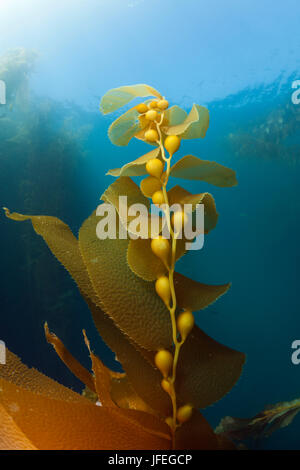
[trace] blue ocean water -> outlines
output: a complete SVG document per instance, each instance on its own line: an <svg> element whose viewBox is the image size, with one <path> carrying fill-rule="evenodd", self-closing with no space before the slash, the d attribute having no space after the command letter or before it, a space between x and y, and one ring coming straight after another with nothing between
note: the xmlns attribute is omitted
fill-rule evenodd
<svg viewBox="0 0 300 470"><path fill-rule="evenodd" d="M229 189L185 181L187 189L198 192L209 191L214 195L220 217L216 229L207 236L203 250L188 254L179 264L181 272L202 282L211 283L233 282L231 290L214 305L197 314L197 324L216 340L247 353L247 362L241 380L226 397L204 412L214 426L224 415L250 417L262 410L265 405L298 398L300 391L300 366L291 364L292 342L300 337L298 281L299 277L300 153L300 105L292 102L293 82L300 79L300 63L299 2L288 0L282 4L266 1L213 0L209 2L169 0L61 0L5 1L1 3L0 75L7 51L14 49L10 67L15 67L12 74L7 76L7 88L19 89L11 99L11 105L0 105L0 205L22 213L54 215L64 220L77 233L82 222L97 205L100 196L113 179L105 174L108 169L118 167L146 152L145 144L136 141L123 148L112 146L107 136L107 128L114 117L102 117L98 110L100 97L110 88L135 83L147 83L157 88L174 104L178 104L188 110L194 102L208 106L210 113L210 127L205 140L185 141L179 156L190 153L236 169L239 185ZM112 353L98 339L87 309L74 284L29 225L13 223L2 216L1 227L0 303L1 307L0 338L28 364L36 367L65 384L80 391L80 385L61 363L44 339L43 324L45 320L76 356L89 366L81 331L85 328L95 350L110 365L115 366ZM267 449L300 449L299 417L287 428L279 431L259 445ZM21 59L28 67L15 66ZM38 52L33 60L31 50Z"/></svg>

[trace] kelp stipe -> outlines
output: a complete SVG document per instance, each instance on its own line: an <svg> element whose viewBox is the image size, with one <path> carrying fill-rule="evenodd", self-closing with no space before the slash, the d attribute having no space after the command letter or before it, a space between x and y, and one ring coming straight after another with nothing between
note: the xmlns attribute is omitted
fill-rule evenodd
<svg viewBox="0 0 300 470"><path fill-rule="evenodd" d="M119 196L126 196L129 204L140 203L149 208L151 198L155 205L163 206L171 236L170 241L162 236L162 222L152 238L99 239L95 233L99 219L95 211L83 224L77 240L66 224L54 217L23 215L5 210L6 216L15 221L30 220L36 233L42 237L54 255L66 268L76 283L92 314L96 326L103 339L115 353L124 370L122 374L111 371L94 355L86 334L84 338L91 360L92 372L84 368L66 349L60 339L45 326L46 339L55 349L59 356L85 387L83 394L79 395L34 370L24 366L16 356L7 350L7 366L0 366L0 448L30 449L234 449L226 424L215 433L199 411L220 399L232 388L240 376L245 356L213 340L195 325L193 312L203 309L215 301L229 289L230 284L210 286L192 280L174 271L176 260L185 254L185 242L176 236L184 221L182 209L171 217L170 206L176 202L181 209L184 204L191 203L194 209L198 203L203 203L205 208L204 230L206 234L216 226L218 216L213 197L208 193L192 194L180 186L167 190L169 177L197 180L224 187L236 185L235 172L214 162L204 161L192 155L185 156L171 166L171 160L184 139L203 138L208 128L209 118L207 109L194 104L189 114L177 106L170 107L167 101L154 89L146 85L134 85L111 90L101 100L101 110L105 113L114 111L137 97L155 97L132 108L112 123L109 129L109 137L116 145L127 145L133 136L152 145L150 152L118 169L110 170L109 174L118 178L102 195L102 200L115 208L120 223L130 234L138 235L137 227L132 227L130 215L119 204ZM139 188L130 177L146 175Z"/></svg>

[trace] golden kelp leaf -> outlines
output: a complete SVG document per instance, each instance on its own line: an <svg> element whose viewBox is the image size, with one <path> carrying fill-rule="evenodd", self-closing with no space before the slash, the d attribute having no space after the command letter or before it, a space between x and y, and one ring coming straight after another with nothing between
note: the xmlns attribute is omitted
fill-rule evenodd
<svg viewBox="0 0 300 470"><path fill-rule="evenodd" d="M202 414L199 411L195 410L193 412L192 418L177 429L176 434L176 450L219 450L219 444L217 436L214 434L213 430Z"/></svg>
<svg viewBox="0 0 300 470"><path fill-rule="evenodd" d="M140 239L134 240L130 240L128 247L127 254L127 262L133 273L140 277L146 281L154 281L160 276L166 273L167 269L161 260L156 256L154 254L151 249L151 239Z"/></svg>
<svg viewBox="0 0 300 470"><path fill-rule="evenodd" d="M223 285L207 285L193 280L182 275L178 273L174 273L174 282L177 300L178 304L181 308L188 309L192 311L197 311L205 308L209 305L215 302L218 298L226 293L232 284L228 283Z"/></svg>
<svg viewBox="0 0 300 470"><path fill-rule="evenodd" d="M162 439L164 443L163 445L170 448L171 444L171 437L170 428L166 425L165 421L160 419L156 416L152 414L137 410L129 410L117 408L116 410L123 412L129 422L130 420L133 425L140 425L142 429L154 437Z"/></svg>
<svg viewBox="0 0 300 470"><path fill-rule="evenodd" d="M124 86L117 88L112 89L107 92L102 98L100 104L100 109L103 114L107 114L117 110L125 105L135 98L140 97L154 96L159 99L163 99L159 92L152 87L148 85L144 84L138 84L136 85Z"/></svg>
<svg viewBox="0 0 300 470"><path fill-rule="evenodd" d="M86 369L82 366L78 360L74 358L62 342L55 334L50 332L46 322L44 326L45 330L45 335L48 343L52 345L60 358L64 363L77 378L92 391L96 393L96 388L94 383L94 379L91 373Z"/></svg>
<svg viewBox="0 0 300 470"><path fill-rule="evenodd" d="M64 402L33 393L0 378L0 403L7 413L11 416L18 427L36 448L43 450L76 450L151 449L166 449L170 446L165 426L152 416L138 411L99 407L86 400L86 404Z"/></svg>
<svg viewBox="0 0 300 470"><path fill-rule="evenodd" d="M137 394L133 388L130 382L126 376L118 378L111 379L111 398L119 407L127 409L133 409L146 412L152 414L156 414Z"/></svg>
<svg viewBox="0 0 300 470"><path fill-rule="evenodd" d="M168 135L179 135L183 139L189 139L204 138L206 134L207 130L209 126L209 113L206 107L194 104L189 114L182 123L175 125L167 127L167 126L162 128L163 132Z"/></svg>
<svg viewBox="0 0 300 470"><path fill-rule="evenodd" d="M136 392L154 409L160 411L164 416L168 415L171 409L169 398L160 386L161 378L160 372L154 368L146 357L146 351L131 342L115 325L111 318L106 315L97 304L100 303L92 284L80 252L78 242L67 225L54 217L40 216L24 216L16 213L10 214L7 208L6 215L13 220L25 220L30 219L36 232L42 236L52 252L68 271L74 279L78 286L91 311L96 326L104 341L115 353ZM53 386L48 386L53 382L57 385L57 392L54 399L61 395L63 399L80 400L80 396L44 376L33 369L28 370L13 354L8 352L12 357L5 367L0 368L0 377L17 380L16 384L23 386L23 382L39 393L55 390ZM169 318L167 310L165 317ZM168 344L172 342L171 335ZM124 251L124 258L127 253ZM167 329L170 331L170 324Z"/></svg>
<svg viewBox="0 0 300 470"><path fill-rule="evenodd" d="M191 403L196 408L204 408L219 400L230 391L240 377L245 359L244 354L229 348L217 342L208 336L197 327L195 327L184 344L183 344L179 358L177 373L176 386L177 394L181 402L186 403Z"/></svg>
<svg viewBox="0 0 300 470"><path fill-rule="evenodd" d="M151 198L155 192L161 190L162 185L160 181L156 178L152 176L148 176L148 177L142 180L140 186L142 192L144 196Z"/></svg>
<svg viewBox="0 0 300 470"><path fill-rule="evenodd" d="M117 360L121 363L123 368L126 373L129 380L137 395L141 397L150 407L165 416L169 415L171 411L171 403L169 397L161 387L161 373L154 367L154 363L148 355L146 350L140 348L135 344L115 326L114 322L106 315L104 315L100 308L88 301L88 304L93 316L97 329L105 343L116 353Z"/></svg>
<svg viewBox="0 0 300 470"><path fill-rule="evenodd" d="M264 410L253 417L248 419L244 418L234 418L228 416L222 419L215 432L228 438L239 441L245 440L250 438L255 439L259 439L264 437L268 437L274 432L289 425L300 411L300 398L289 402L283 402L267 406Z"/></svg>
<svg viewBox="0 0 300 470"><path fill-rule="evenodd" d="M134 181L128 177L122 176L109 186L101 197L104 202L112 204L116 209L122 225L128 232L130 236L146 238L150 236L157 236L162 229L163 220L159 215L150 213L150 202L142 193ZM132 215L133 206L138 204L141 207L135 206L137 214ZM134 222L138 217L138 222Z"/></svg>
<svg viewBox="0 0 300 470"><path fill-rule="evenodd" d="M119 196L127 196L127 205L140 204L144 205L149 211L150 207L150 204L147 198L143 196L137 184L130 178L126 176L123 176L119 178L107 188L101 197L103 201L113 204L116 208L120 216L122 217L122 214L120 214L119 205Z"/></svg>
<svg viewBox="0 0 300 470"><path fill-rule="evenodd" d="M153 150L133 161L126 164L121 168L113 169L108 171L107 175L110 175L115 177L126 176L139 176L147 174L146 167L146 163L150 160L159 157L161 151L159 147L158 147Z"/></svg>
<svg viewBox="0 0 300 470"><path fill-rule="evenodd" d="M0 450L37 450L36 448L24 434L20 430L14 422L9 414L8 414L0 403Z"/></svg>
<svg viewBox="0 0 300 470"><path fill-rule="evenodd" d="M218 215L214 199L212 195L208 193L202 193L194 195L189 192L180 186L176 185L168 192L168 197L170 206L173 204L179 204L183 206L186 204L192 204L194 211L197 204L204 204L204 233L208 233L210 230L214 229L217 223L218 219Z"/></svg>
<svg viewBox="0 0 300 470"><path fill-rule="evenodd" d="M59 400L74 402L84 402L84 400L81 396L38 371L36 369L27 367L17 356L7 349L6 350L6 365L0 365L0 378L13 383L17 386L21 386L23 388L42 395Z"/></svg>
<svg viewBox="0 0 300 470"><path fill-rule="evenodd" d="M168 126L176 126L183 123L187 117L187 114L185 110L176 105L174 105L166 110L164 113L165 118L166 122L167 120Z"/></svg>
<svg viewBox="0 0 300 470"><path fill-rule="evenodd" d="M98 398L102 406L112 407L116 407L115 403L111 397L111 382L112 378L110 372L104 365L100 359L94 354L92 352L90 348L90 344L84 330L84 336L85 342L88 348L92 362L92 366L94 374L94 386L98 396Z"/></svg>
<svg viewBox="0 0 300 470"><path fill-rule="evenodd" d="M83 258L91 279L94 288L100 300L100 306L113 320L116 325L136 343L145 349L156 350L170 345L172 341L171 336L171 327L169 313L163 302L157 295L155 291L154 283L149 283L134 275L127 263L127 254L128 240L116 239L109 239L101 240L97 238L96 231L98 220L94 212L83 224L79 233L79 242Z"/></svg>
<svg viewBox="0 0 300 470"><path fill-rule="evenodd" d="M130 240L127 253L127 261L132 271L138 276L147 281L154 281L161 275L166 273L166 268L162 261L152 252L151 245L151 239L140 239L134 240ZM178 260L186 251L185 247L186 239L178 239L176 247L176 259Z"/></svg>
<svg viewBox="0 0 300 470"><path fill-rule="evenodd" d="M178 161L171 169L170 174L174 177L191 180L200 180L213 185L221 187L229 187L237 185L236 172L233 170L217 163L213 161L202 160L192 155L187 155Z"/></svg>
<svg viewBox="0 0 300 470"><path fill-rule="evenodd" d="M108 130L108 135L112 143L118 146L126 146L136 133L141 129L140 124L138 118L139 114L134 108L129 110L114 121L110 126Z"/></svg>

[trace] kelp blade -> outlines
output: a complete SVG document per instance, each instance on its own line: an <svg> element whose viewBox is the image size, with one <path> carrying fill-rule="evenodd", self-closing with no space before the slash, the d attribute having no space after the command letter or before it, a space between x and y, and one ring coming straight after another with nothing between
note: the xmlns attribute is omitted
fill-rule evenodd
<svg viewBox="0 0 300 470"><path fill-rule="evenodd" d="M197 327L194 328L192 332L182 347L178 362L177 381L177 394L184 403L192 403L195 408L205 408L219 400L229 392L236 383L240 377L245 360L245 355L226 346L212 339Z"/></svg>
<svg viewBox="0 0 300 470"><path fill-rule="evenodd" d="M143 97L154 96L160 99L162 98L161 94L151 86L144 84L138 84L136 85L124 86L117 88L111 89L102 97L100 105L100 109L103 114L107 114L117 110L125 105L135 98L138 97Z"/></svg>
<svg viewBox="0 0 300 470"><path fill-rule="evenodd" d="M186 450L186 449L193 450L219 450L220 448L217 436L214 434L213 430L209 424L203 416L198 410L194 410L192 417L189 421L178 428L176 432L176 449L181 450L179 449Z"/></svg>
<svg viewBox="0 0 300 470"><path fill-rule="evenodd" d="M127 255L127 261L129 266L133 273L145 280L150 282L156 280L160 276L166 273L166 267L162 261L154 254L151 248L151 238L145 239L139 238L135 240L131 239L128 246ZM187 252L185 248L186 239L178 239L176 246L176 261Z"/></svg>
<svg viewBox="0 0 300 470"><path fill-rule="evenodd" d="M202 160L192 155L187 155L174 164L171 170L170 174L174 177L190 180L198 180L221 187L229 187L237 185L236 175L235 171L213 161Z"/></svg>
<svg viewBox="0 0 300 470"><path fill-rule="evenodd" d="M112 204L116 210L123 227L128 234L128 237L135 238L140 237L145 238L158 236L166 222L160 215L151 213L149 200L143 195L140 189L134 181L130 178L125 176L121 176L105 190L101 198L105 203ZM118 220L116 220L116 224L118 227ZM124 238L125 234L121 236L119 237Z"/></svg>
<svg viewBox="0 0 300 470"><path fill-rule="evenodd" d="M96 389L93 376L88 370L84 368L78 360L74 358L62 342L55 334L50 332L47 323L44 326L46 339L53 347L60 358L64 363L77 378L93 392L96 392Z"/></svg>
<svg viewBox="0 0 300 470"><path fill-rule="evenodd" d="M134 275L127 263L126 256L129 239L111 239L99 240L96 235L96 227L99 220L94 212L83 224L79 233L79 242L82 254L94 288L100 300L99 306L113 319L114 323L138 345L149 350L157 350L172 344L170 319L167 309L155 291L154 283L149 283Z"/></svg>
<svg viewBox="0 0 300 470"><path fill-rule="evenodd" d="M0 378L15 384L17 387L21 387L32 392L57 400L66 401L73 403L78 402L85 402L84 398L76 393L60 384L54 380L41 373L36 369L27 367L17 356L7 349L6 350L6 362L5 366L0 365Z"/></svg>
<svg viewBox="0 0 300 470"><path fill-rule="evenodd" d="M206 134L207 130L209 126L209 114L208 109L204 107L197 104L194 104L190 112L183 122L179 124L163 128L164 133L168 135L177 135L184 139L189 139L204 138Z"/></svg>
<svg viewBox="0 0 300 470"><path fill-rule="evenodd" d="M0 450L10 451L15 450L38 450L17 426L14 422L11 417L6 411L4 407L0 403Z"/></svg>
<svg viewBox="0 0 300 470"><path fill-rule="evenodd" d="M176 105L174 105L166 110L164 114L165 115L165 119L168 123L168 126L176 126L183 123L187 117L187 114L185 110Z"/></svg>
<svg viewBox="0 0 300 470"><path fill-rule="evenodd" d="M210 193L202 193L194 195L180 186L176 184L168 193L169 203L171 207L174 204L180 204L184 208L184 204L192 205L192 210L195 211L198 204L204 204L204 233L207 234L216 227L218 220L219 215L217 211L215 201L213 197Z"/></svg>
<svg viewBox="0 0 300 470"><path fill-rule="evenodd" d="M114 121L110 126L108 130L108 135L111 141L114 145L121 146L126 146L129 142L138 132L141 128L138 118L139 114L134 108L129 110Z"/></svg>
<svg viewBox="0 0 300 470"><path fill-rule="evenodd" d="M155 148L155 149L142 156L135 160L126 164L121 168L113 169L108 171L107 174L115 177L126 176L141 176L147 174L146 167L146 163L150 160L159 157L160 153L160 148Z"/></svg>
<svg viewBox="0 0 300 470"><path fill-rule="evenodd" d="M145 449L166 449L170 447L167 431L164 425L148 414L137 411L98 407L86 399L86 403L72 403L53 399L33 393L0 378L0 404L13 419L14 423L36 448L43 450L82 450Z"/></svg>
<svg viewBox="0 0 300 470"><path fill-rule="evenodd" d="M105 367L102 361L91 351L90 344L84 330L84 339L89 351L92 364L93 373L94 373L93 379L95 390L97 394L99 400L102 406L112 407L116 407L116 405L113 401L111 397L111 389L112 373L109 369Z"/></svg>

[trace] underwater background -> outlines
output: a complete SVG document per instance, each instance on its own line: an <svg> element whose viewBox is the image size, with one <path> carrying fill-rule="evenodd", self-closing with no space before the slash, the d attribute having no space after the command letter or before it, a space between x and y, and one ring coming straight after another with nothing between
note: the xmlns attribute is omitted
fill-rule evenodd
<svg viewBox="0 0 300 470"><path fill-rule="evenodd" d="M114 179L104 173L145 153L145 144L136 141L123 148L113 147L107 136L107 127L115 117L103 117L98 109L101 96L110 88L137 83L147 83L164 93L169 101L188 110L194 102L207 106L210 112L210 126L205 140L185 142L185 152L226 165L237 171L239 186L230 189L218 188L201 183L189 183L189 191L212 191L220 216L217 228L207 236L202 251L189 253L178 265L181 272L202 282L216 284L232 281L232 289L214 305L196 314L198 325L213 338L248 355L242 378L227 396L203 413L215 427L223 416L252 417L268 404L300 398L300 366L291 364L292 342L300 338L299 266L300 258L299 234L300 224L300 105L292 103L292 83L300 77L300 5L298 1L286 0L283 5L269 0L258 1L140 0L2 0L0 4L1 37L0 42L0 79L5 81L7 88L7 105L0 105L0 204L20 213L57 216L68 224L76 234L82 222L98 205L100 196ZM95 352L110 366L117 368L113 355L99 339L87 307L65 269L57 263L40 237L36 236L30 224L15 224L5 218L0 216L1 261L0 266L0 339L28 365L33 366L79 392L81 385L61 362L44 338L43 325L46 321L74 355L89 367L82 333L85 328ZM300 417L290 425L258 444L262 449L300 449Z"/></svg>

